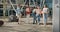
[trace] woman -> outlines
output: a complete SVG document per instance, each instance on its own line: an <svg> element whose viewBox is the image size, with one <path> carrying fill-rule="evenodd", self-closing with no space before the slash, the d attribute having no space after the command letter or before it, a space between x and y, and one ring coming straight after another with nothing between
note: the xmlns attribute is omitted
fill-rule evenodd
<svg viewBox="0 0 60 32"><path fill-rule="evenodd" d="M46 4L45 6L44 4L43 13L43 20L45 27L46 25L47 19L49 11Z"/></svg>
<svg viewBox="0 0 60 32"><path fill-rule="evenodd" d="M28 6L26 9L26 16L27 14L26 18L27 16L26 23L29 23L29 19L31 11L30 7Z"/></svg>

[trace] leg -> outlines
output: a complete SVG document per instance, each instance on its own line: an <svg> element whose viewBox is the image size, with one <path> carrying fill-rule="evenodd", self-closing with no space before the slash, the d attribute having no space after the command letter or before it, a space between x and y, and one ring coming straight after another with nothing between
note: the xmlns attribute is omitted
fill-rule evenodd
<svg viewBox="0 0 60 32"><path fill-rule="evenodd" d="M30 15L29 14L25 17L28 17L26 19L26 23L29 23L29 19Z"/></svg>
<svg viewBox="0 0 60 32"><path fill-rule="evenodd" d="M33 24L35 24L35 20L37 24L36 18L36 14L33 14Z"/></svg>
<svg viewBox="0 0 60 32"><path fill-rule="evenodd" d="M36 16L34 16L33 20L33 24L35 24L36 18Z"/></svg>
<svg viewBox="0 0 60 32"><path fill-rule="evenodd" d="M47 14L44 14L44 25L46 25L47 19Z"/></svg>
<svg viewBox="0 0 60 32"><path fill-rule="evenodd" d="M38 24L40 24L40 15L38 15Z"/></svg>
<svg viewBox="0 0 60 32"><path fill-rule="evenodd" d="M18 23L19 24L21 20L21 19L21 14L17 16L19 17L18 20L19 18Z"/></svg>

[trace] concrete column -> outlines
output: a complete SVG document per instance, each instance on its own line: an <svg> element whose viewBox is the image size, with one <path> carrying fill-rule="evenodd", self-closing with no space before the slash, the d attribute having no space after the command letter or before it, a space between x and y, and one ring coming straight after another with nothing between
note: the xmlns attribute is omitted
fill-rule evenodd
<svg viewBox="0 0 60 32"><path fill-rule="evenodd" d="M59 32L59 24L60 18L59 20L60 16L59 14L60 12L60 5L59 7L60 3L59 5L60 1L58 0L53 0L53 18L52 23L53 21L53 32Z"/></svg>

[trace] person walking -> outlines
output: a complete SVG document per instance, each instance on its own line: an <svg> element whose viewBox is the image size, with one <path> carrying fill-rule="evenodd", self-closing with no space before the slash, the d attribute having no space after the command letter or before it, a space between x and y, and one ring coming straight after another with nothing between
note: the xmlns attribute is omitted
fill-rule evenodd
<svg viewBox="0 0 60 32"><path fill-rule="evenodd" d="M29 20L31 19L29 19L31 11L30 7L28 5L26 8L26 14L27 20L26 18L26 23L29 23Z"/></svg>
<svg viewBox="0 0 60 32"><path fill-rule="evenodd" d="M36 19L38 22L36 23L40 24L40 20L41 10L39 6L38 5L36 10L35 8L36 17L34 21L33 21L34 23Z"/></svg>
<svg viewBox="0 0 60 32"><path fill-rule="evenodd" d="M41 16L40 18L41 14L41 10L39 6L37 6L36 13L36 17L38 21L39 26L40 24L40 20Z"/></svg>
<svg viewBox="0 0 60 32"><path fill-rule="evenodd" d="M19 19L18 21L18 25L19 24L21 20L20 17L21 19L21 14L20 5L18 3L16 10L15 10L17 18Z"/></svg>
<svg viewBox="0 0 60 32"><path fill-rule="evenodd" d="M36 23L37 25L36 16L36 8L37 10L36 6L33 10L32 14L33 16L33 24L35 24Z"/></svg>
<svg viewBox="0 0 60 32"><path fill-rule="evenodd" d="M43 21L45 26L46 26L48 14L49 12L49 8L48 10L47 5L44 5L43 12Z"/></svg>

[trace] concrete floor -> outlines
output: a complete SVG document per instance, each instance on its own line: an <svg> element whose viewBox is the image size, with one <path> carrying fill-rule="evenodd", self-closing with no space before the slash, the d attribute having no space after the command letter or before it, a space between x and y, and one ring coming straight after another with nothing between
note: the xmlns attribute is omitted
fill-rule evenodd
<svg viewBox="0 0 60 32"><path fill-rule="evenodd" d="M1 27L0 28L0 32L52 32L52 25L46 25L46 27L43 25L33 24L29 24L23 23L19 24L16 22L5 22L3 26Z"/></svg>
<svg viewBox="0 0 60 32"><path fill-rule="evenodd" d="M24 23L27 22L25 20L27 19L23 18L22 20L24 21L19 24L16 22L8 22L7 19L0 19L1 20L5 21L4 22L4 24L1 28L0 26L0 32L52 32L52 27L53 29L52 25L46 25L46 28L44 25L32 24L32 18L30 19L30 23L26 24L28 23ZM49 20L48 20L49 23L53 22ZM41 19L41 24L43 22Z"/></svg>

